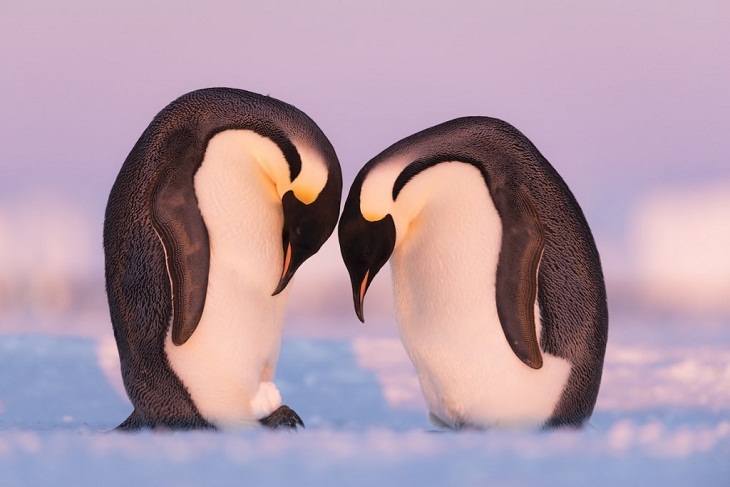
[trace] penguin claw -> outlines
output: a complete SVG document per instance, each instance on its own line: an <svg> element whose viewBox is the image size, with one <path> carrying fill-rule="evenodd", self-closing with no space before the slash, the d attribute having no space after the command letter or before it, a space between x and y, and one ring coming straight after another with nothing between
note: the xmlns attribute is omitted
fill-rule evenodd
<svg viewBox="0 0 730 487"><path fill-rule="evenodd" d="M298 426L305 428L305 426L302 420L297 413L286 405L282 405L268 416L259 420L262 425L272 429L276 429L283 427L296 430Z"/></svg>

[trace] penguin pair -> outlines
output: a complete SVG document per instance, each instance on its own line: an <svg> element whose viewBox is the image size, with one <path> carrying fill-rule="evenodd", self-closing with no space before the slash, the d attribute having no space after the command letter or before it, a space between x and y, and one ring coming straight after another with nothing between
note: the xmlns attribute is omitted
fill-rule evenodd
<svg viewBox="0 0 730 487"><path fill-rule="evenodd" d="M337 224L342 186L341 170L332 145L312 120L291 105L246 91L220 88L195 91L179 98L157 115L129 154L110 193L104 227L107 291L124 383L135 410L119 428L222 428L261 424L270 427L303 427L300 417L283 403L273 380L280 346L287 284L299 266L322 246ZM376 273L391 259L400 335L416 370L434 423L448 427L531 426L580 426L591 414L599 387L607 330L605 293L597 251L583 214L562 179L524 136L504 122L487 118L463 118L434 127L398 142L367 163L354 180L339 223L341 253L351 278L356 314L363 321L363 298Z"/></svg>

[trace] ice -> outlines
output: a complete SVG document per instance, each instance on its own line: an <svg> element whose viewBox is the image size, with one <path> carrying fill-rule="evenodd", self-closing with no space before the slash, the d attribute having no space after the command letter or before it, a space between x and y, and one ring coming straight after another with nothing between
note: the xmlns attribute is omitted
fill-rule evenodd
<svg viewBox="0 0 730 487"><path fill-rule="evenodd" d="M699 324L691 329L681 324L626 322L612 326L601 392L591 424L581 431L445 431L434 428L427 420L414 371L396 335L327 338L299 333L284 340L276 382L284 400L306 421L306 429L295 432L256 429L220 432L146 432L127 434L111 431L132 409L120 386L116 353L112 340L41 334L0 334L0 486L46 485L321 485L528 485L728 485L730 473L730 353L726 327Z"/></svg>

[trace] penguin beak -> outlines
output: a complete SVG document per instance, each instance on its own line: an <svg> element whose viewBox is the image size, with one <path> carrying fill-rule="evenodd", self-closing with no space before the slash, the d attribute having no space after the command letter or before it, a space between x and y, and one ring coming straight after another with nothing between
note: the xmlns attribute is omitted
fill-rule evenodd
<svg viewBox="0 0 730 487"><path fill-rule="evenodd" d="M275 296L284 290L290 281L294 274L296 270L297 266L292 265L292 247L289 241L285 249L284 260L282 274L280 280L275 290L272 294L272 296Z"/></svg>
<svg viewBox="0 0 730 487"><path fill-rule="evenodd" d="M367 289L369 285L369 281L370 271L366 271L366 272L364 277L358 286L353 286L353 294L355 311L357 316L360 321L364 323L364 300Z"/></svg>

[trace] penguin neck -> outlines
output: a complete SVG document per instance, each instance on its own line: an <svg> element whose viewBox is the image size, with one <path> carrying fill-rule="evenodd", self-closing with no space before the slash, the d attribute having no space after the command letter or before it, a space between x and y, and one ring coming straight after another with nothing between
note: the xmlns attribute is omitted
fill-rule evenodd
<svg viewBox="0 0 730 487"><path fill-rule="evenodd" d="M390 159L378 165L370 171L362 184L360 192L360 212L366 220L372 222L380 220L389 214L393 217L396 228L396 248L407 231L409 223L414 220L426 202L426 198L403 198L399 196L397 205L393 199L392 189L397 178L410 162L408 157L401 156Z"/></svg>
<svg viewBox="0 0 730 487"><path fill-rule="evenodd" d="M328 177L328 169L321 155L306 143L297 139L292 140L299 154L301 162L301 169L292 181L290 167L279 147L270 139L260 136L252 131L233 131L249 151L250 156L259 168L263 176L275 189L276 194L280 200L286 192L291 190L299 201L306 204L313 202L326 185Z"/></svg>
<svg viewBox="0 0 730 487"><path fill-rule="evenodd" d="M433 226L428 238L435 241L441 238L453 242L474 227L474 223L459 223L466 219L473 219L479 222L483 221L483 210L486 197L491 202L486 185L479 171L472 165L455 161L446 161L430 167L414 176L403 188L392 205L391 213L396 227L396 249L407 241L412 240L412 234L426 225ZM494 233L498 240L501 236L501 221L497 221ZM475 239L473 235L465 240Z"/></svg>
<svg viewBox="0 0 730 487"><path fill-rule="evenodd" d="M328 168L321 154L305 142L294 139L293 142L299 153L301 161L301 171L297 176L290 184L289 189L293 191L296 198L303 203L308 205L314 201L324 189L328 181L329 173Z"/></svg>
<svg viewBox="0 0 730 487"><path fill-rule="evenodd" d="M496 311L495 294L496 268L501 245L502 229L501 221L492 202L482 176L473 165L455 162L436 164L418 174L404 186L393 206L392 214L396 227L396 242L391 263L401 311L408 314L417 312L420 317L402 316L401 323L421 322L421 318L439 322L442 314L447 312L449 321L461 318L453 315L458 310L470 310L474 308L470 303L481 302L487 309ZM443 306L444 302L461 305ZM418 261L429 265L414 265ZM464 315L461 319L473 319Z"/></svg>

